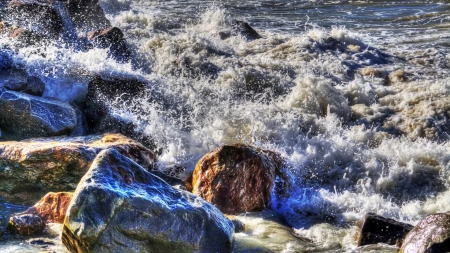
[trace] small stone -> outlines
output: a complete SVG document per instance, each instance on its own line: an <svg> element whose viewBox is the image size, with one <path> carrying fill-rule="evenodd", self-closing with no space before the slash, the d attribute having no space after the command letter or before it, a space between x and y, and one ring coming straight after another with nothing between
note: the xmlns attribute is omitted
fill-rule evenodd
<svg viewBox="0 0 450 253"><path fill-rule="evenodd" d="M38 215L30 214L19 214L10 218L8 226L8 230L12 232L13 233L17 233L26 236L34 234L38 234L40 233L45 229L46 225Z"/></svg>
<svg viewBox="0 0 450 253"><path fill-rule="evenodd" d="M403 240L407 233L413 229L413 226L408 224L399 222L392 219L382 217L373 213L368 213L359 221L360 227L360 231L358 241L358 246L362 246L372 244L383 243L387 244L400 246Z"/></svg>
<svg viewBox="0 0 450 253"><path fill-rule="evenodd" d="M233 219L231 220L234 225L235 229L235 233L237 233L244 232L245 230L245 224L241 221L237 219Z"/></svg>

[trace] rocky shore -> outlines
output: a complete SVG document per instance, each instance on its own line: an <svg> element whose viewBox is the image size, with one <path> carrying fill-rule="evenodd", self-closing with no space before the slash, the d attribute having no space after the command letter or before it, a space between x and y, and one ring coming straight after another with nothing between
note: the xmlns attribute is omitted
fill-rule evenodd
<svg viewBox="0 0 450 253"><path fill-rule="evenodd" d="M12 64L5 52L12 49L0 49L0 68L2 81L0 87L0 198L12 204L30 207L10 217L8 225L1 228L0 237L4 241L30 237L29 244L44 248L54 243L38 238L53 233L55 224L60 224L58 239L69 252L278 252L275 240L260 235L251 229L254 222L267 223L274 233L283 234L284 244L289 242L297 252L309 252L315 241L296 234L276 210L274 202L290 196L289 166L280 154L241 143L218 147L200 159L194 170L184 177L158 167L158 147L151 140L138 134L133 124L123 122L110 111L107 105L119 97L123 100L142 95L148 84L141 80L87 76L87 90L69 96L45 97L46 85ZM108 56L120 64L129 63L136 52L128 45L121 30L111 25L96 0L13 0L2 3L0 34L18 42L16 46L49 43L58 40L74 44L77 50L86 51L95 48L108 49ZM416 227L369 213L359 223L358 247L380 244L393 245L393 250L406 253L419 252L445 252L450 250L450 212L426 216ZM245 22L235 21L234 30L218 34L222 40L240 33L250 41L263 38Z"/></svg>

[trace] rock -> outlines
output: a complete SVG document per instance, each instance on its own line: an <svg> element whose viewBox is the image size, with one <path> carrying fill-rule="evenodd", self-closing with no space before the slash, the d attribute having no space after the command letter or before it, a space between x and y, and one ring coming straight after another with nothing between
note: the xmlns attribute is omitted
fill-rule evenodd
<svg viewBox="0 0 450 253"><path fill-rule="evenodd" d="M106 18L102 8L101 7L98 0L62 0L65 4L68 12L76 27L78 31L83 32L107 28L111 26L110 21Z"/></svg>
<svg viewBox="0 0 450 253"><path fill-rule="evenodd" d="M241 221L237 219L233 219L231 220L235 228L235 233L237 233L244 232L245 230L245 224Z"/></svg>
<svg viewBox="0 0 450 253"><path fill-rule="evenodd" d="M223 40L227 39L232 36L241 35L247 39L249 41L250 41L262 38L262 36L255 31L249 24L243 21L233 20L231 23L231 31L222 31L218 33L218 36Z"/></svg>
<svg viewBox="0 0 450 253"><path fill-rule="evenodd" d="M418 253L445 252L449 252L450 250L449 244L450 232L450 212L445 213L441 213L429 215L420 221L407 235L404 240L399 253Z"/></svg>
<svg viewBox="0 0 450 253"><path fill-rule="evenodd" d="M234 228L232 223L214 207L200 198L185 191L175 189L158 177L151 174L135 163L111 149L103 151L99 154L77 188L64 224L62 239L67 248L72 252L231 252Z"/></svg>
<svg viewBox="0 0 450 253"><path fill-rule="evenodd" d="M95 77L89 84L85 103L83 111L87 121L88 126L93 133L118 132L137 140L148 147L154 148L155 146L152 140L147 139L140 134L135 132L135 125L130 122L126 122L113 115L109 108L112 103L119 97L125 101L129 101L135 97L142 97L146 89L146 84L136 79L126 80L105 80L99 77Z"/></svg>
<svg viewBox="0 0 450 253"><path fill-rule="evenodd" d="M358 246L381 243L399 246L401 246L403 239L409 231L413 230L413 226L411 225L396 221L392 219L382 217L373 213L368 213L359 221L360 229L358 241Z"/></svg>
<svg viewBox="0 0 450 253"><path fill-rule="evenodd" d="M32 205L48 192L73 191L76 187L79 181L88 169L90 165L100 151L110 148L115 148L121 153L127 156L145 168L152 169L156 156L149 150L137 142L118 134L106 134L102 135L75 137L62 137L31 139L19 142L0 142L0 194L6 200L13 203Z"/></svg>
<svg viewBox="0 0 450 253"><path fill-rule="evenodd" d="M101 48L109 48L108 55L114 59L119 62L129 62L131 55L131 53L125 41L123 32L119 28L115 27L109 27L111 28L101 29L87 33L87 40L91 43L96 47Z"/></svg>
<svg viewBox="0 0 450 253"><path fill-rule="evenodd" d="M49 0L13 0L9 2L8 8L9 6L8 14L11 20L15 22L20 26L28 30L35 31L46 36L53 37L60 35L63 30L63 21L59 13L58 9L60 5L59 1Z"/></svg>
<svg viewBox="0 0 450 253"><path fill-rule="evenodd" d="M52 100L13 91L0 91L0 128L4 131L1 140L17 140L34 137L56 136L61 135L68 134L72 131L76 124L76 115L74 110L70 105L57 100Z"/></svg>
<svg viewBox="0 0 450 253"><path fill-rule="evenodd" d="M39 234L45 229L46 225L38 215L30 214L19 214L10 218L8 226L8 230L13 233L16 233L27 236L33 234Z"/></svg>
<svg viewBox="0 0 450 253"><path fill-rule="evenodd" d="M74 193L68 192L60 192L56 193L50 192L43 197L40 201L33 206L26 210L24 213L28 214L32 214L36 215L40 217L44 223L63 223L68 207Z"/></svg>
<svg viewBox="0 0 450 253"><path fill-rule="evenodd" d="M0 88L5 88L3 89L10 90L25 93L36 96L40 96L44 93L45 85L39 78L32 76L28 75L28 73L24 70L13 67L3 69L0 73ZM1 68L1 58L0 60L0 70Z"/></svg>
<svg viewBox="0 0 450 253"><path fill-rule="evenodd" d="M233 29L235 31L247 38L247 40L254 40L262 38L262 36L255 31L249 24L243 21L239 21L237 20L232 23Z"/></svg>
<svg viewBox="0 0 450 253"><path fill-rule="evenodd" d="M263 150L247 145L236 144L234 145L226 145L212 151L199 160L194 170L192 181L193 193L198 195L213 204L223 212L229 214L246 212L254 210L260 210L271 207L271 197L275 184L275 178L278 176L283 179L287 177L282 173L281 168L283 162L279 154L267 150ZM282 190L287 185L281 185L277 185L278 190Z"/></svg>

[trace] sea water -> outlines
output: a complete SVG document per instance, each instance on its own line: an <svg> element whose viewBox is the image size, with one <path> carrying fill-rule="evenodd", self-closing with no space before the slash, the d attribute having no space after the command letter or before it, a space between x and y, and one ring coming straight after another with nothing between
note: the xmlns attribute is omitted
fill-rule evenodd
<svg viewBox="0 0 450 253"><path fill-rule="evenodd" d="M163 171L182 166L185 170L178 177L188 177L199 158L211 150L225 144L244 143L280 152L286 161L286 170L293 185L288 197L274 201L272 208L284 217L296 236L308 238L314 246L307 244L299 248L281 239L273 251L281 252L324 251L376 251L379 249L356 249L356 222L368 211L414 225L426 215L450 210L450 2L440 0L418 1L348 1L342 0L262 1L165 1L101 0L101 5L113 25L121 29L134 53L130 63L119 63L108 57L107 49L77 50L61 41L42 47L20 47L11 55L13 62L47 84L43 95L76 102L86 94L88 81L96 74L106 78L136 78L147 83L148 88L144 95L125 102L119 97L109 104L113 114L135 125L136 132L154 140L159 154L158 168ZM248 22L263 38L254 40L232 32L234 19ZM218 33L231 30L232 37L222 39ZM1 44L13 46L8 38L0 38ZM386 252L393 251L389 246L378 246ZM251 220L252 227L264 223Z"/></svg>

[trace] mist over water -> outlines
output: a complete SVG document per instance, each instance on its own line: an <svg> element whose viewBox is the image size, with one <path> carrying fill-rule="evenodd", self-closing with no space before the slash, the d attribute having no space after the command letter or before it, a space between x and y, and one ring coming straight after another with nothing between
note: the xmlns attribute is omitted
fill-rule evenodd
<svg viewBox="0 0 450 253"><path fill-rule="evenodd" d="M16 65L26 67L27 72L46 83L45 95L68 101L76 101L84 96L90 79L97 73L104 78L138 78L148 85L145 96L125 101L120 98L110 102L110 110L116 115L133 123L138 133L153 139L159 151L159 168L164 171L177 166L186 168L178 177L187 177L200 157L223 144L244 143L280 152L286 160L293 187L288 198L280 199L272 208L283 214L298 234L312 239L322 247L333 248L338 245L352 250L355 244L353 223L369 211L414 224L427 214L450 211L450 44L450 3L446 1L214 1L146 1L102 0L101 4L113 26L119 27L124 32L127 42L135 52L130 63L121 64L108 57L106 49L77 50L61 41L42 47L17 47L12 59ZM252 40L233 31L233 20L244 20L254 27L263 38ZM230 38L221 39L220 32L230 32ZM7 38L0 38L3 45L12 44Z"/></svg>

